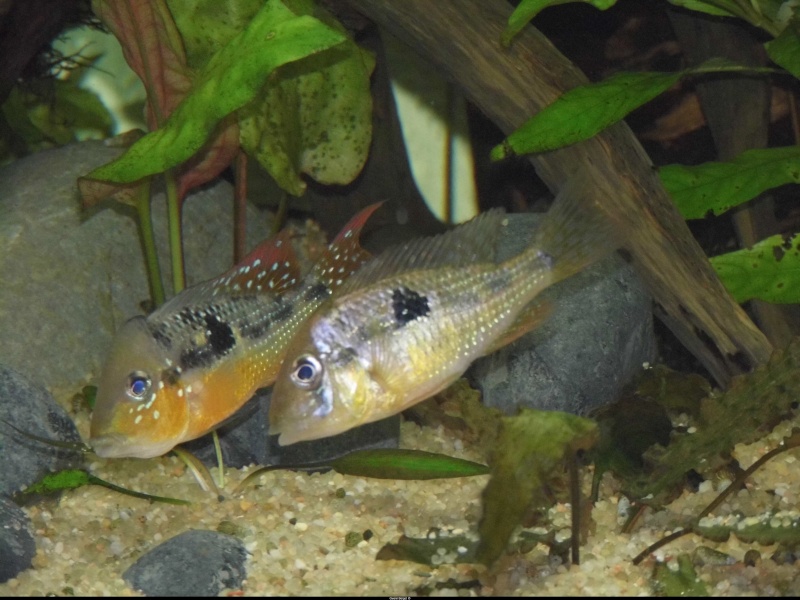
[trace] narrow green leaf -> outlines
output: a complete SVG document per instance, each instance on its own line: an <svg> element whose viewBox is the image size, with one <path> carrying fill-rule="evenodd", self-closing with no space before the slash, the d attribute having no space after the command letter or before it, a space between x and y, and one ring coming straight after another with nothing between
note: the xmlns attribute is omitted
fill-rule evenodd
<svg viewBox="0 0 800 600"><path fill-rule="evenodd" d="M70 469L48 474L39 481L29 486L24 490L16 495L18 499L24 501L26 497L33 495L49 495L65 490L75 489L87 485L99 485L120 493L138 498L172 504L187 505L191 503L187 501L168 497L157 496L134 491L116 485L96 477L86 471L78 469Z"/></svg>
<svg viewBox="0 0 800 600"><path fill-rule="evenodd" d="M309 16L297 17L278 0L269 0L244 31L229 42L209 63L199 77L196 86L171 115L163 127L146 135L118 159L93 171L89 178L125 183L134 181L153 174L163 172L185 161L201 148L220 120L253 99L273 71L280 66L333 47L345 41L347 37Z"/></svg>
<svg viewBox="0 0 800 600"><path fill-rule="evenodd" d="M710 259L712 265L728 290L737 301L741 303L753 298L757 298L771 303L800 303L800 234L795 234L794 237L772 236L759 242L752 247L716 256Z"/></svg>
<svg viewBox="0 0 800 600"><path fill-rule="evenodd" d="M668 165L658 170L662 182L671 195L682 215L687 219L704 218L710 211L717 215L757 196L765 190L788 183L800 182L800 146L749 150L726 162L711 162L692 167L680 165Z"/></svg>
<svg viewBox="0 0 800 600"><path fill-rule="evenodd" d="M549 151L587 139L628 115L632 111L666 91L683 77L709 73L772 72L771 69L746 67L720 59L711 59L696 67L673 73L653 72L619 73L603 81L575 88L565 93L557 100L540 111L491 151L491 160L499 160L509 156Z"/></svg>
<svg viewBox="0 0 800 600"><path fill-rule="evenodd" d="M376 449L352 452L329 463L332 468L342 474L383 479L426 480L430 479L464 477L489 474L488 466L466 460L444 455L416 450L396 449Z"/></svg>
<svg viewBox="0 0 800 600"><path fill-rule="evenodd" d="M77 469L69 469L45 475L37 482L28 487L20 493L25 495L34 494L52 494L59 491L79 488L90 483L89 473L83 470Z"/></svg>
<svg viewBox="0 0 800 600"><path fill-rule="evenodd" d="M476 542L465 535L452 536L444 535L437 535L430 538L413 538L402 535L397 543L389 543L382 547L376 555L375 560L403 560L434 567L446 563L475 563L475 556ZM441 552L442 548L445 552Z"/></svg>
<svg viewBox="0 0 800 600"><path fill-rule="evenodd" d="M476 558L485 564L491 564L503 552L514 529L518 526L529 507L535 502L544 503L544 486L557 471L562 470L566 454L581 449L586 449L595 443L598 433L596 424L588 419L569 414L550 411L524 410L518 416L504 418L495 453L490 462L491 478L483 494L483 513L479 528L481 539Z"/></svg>
<svg viewBox="0 0 800 600"><path fill-rule="evenodd" d="M509 18L508 24L501 37L501 41L504 46L509 46L513 37L523 29L525 25L537 15L542 10L550 6L575 2L575 0L522 0ZM591 4L601 10L606 10L615 4L616 0L576 0L583 2Z"/></svg>
<svg viewBox="0 0 800 600"><path fill-rule="evenodd" d="M736 16L736 2L729 0L720 0L710 2L701 0L667 0L673 5L715 16L720 16L731 17Z"/></svg>
<svg viewBox="0 0 800 600"><path fill-rule="evenodd" d="M764 45L771 60L791 73L795 77L800 79L800 34L797 29L800 27L797 23L793 23L788 26L773 40Z"/></svg>

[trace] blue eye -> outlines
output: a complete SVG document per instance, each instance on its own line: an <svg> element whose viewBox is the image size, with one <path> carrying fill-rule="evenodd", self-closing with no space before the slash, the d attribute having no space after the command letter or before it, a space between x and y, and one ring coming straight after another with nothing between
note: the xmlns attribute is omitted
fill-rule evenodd
<svg viewBox="0 0 800 600"><path fill-rule="evenodd" d="M151 379L143 372L136 371L129 375L128 380L127 395L136 400L143 400L151 388Z"/></svg>
<svg viewBox="0 0 800 600"><path fill-rule="evenodd" d="M297 359L294 364L294 369L291 376L292 381L299 387L303 389L313 389L318 387L321 383L323 368L321 364L317 358L311 355L304 355Z"/></svg>

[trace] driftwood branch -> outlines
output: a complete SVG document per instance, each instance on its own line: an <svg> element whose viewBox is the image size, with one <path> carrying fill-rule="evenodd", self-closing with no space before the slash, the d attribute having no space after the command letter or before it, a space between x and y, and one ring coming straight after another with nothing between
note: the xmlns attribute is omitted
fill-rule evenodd
<svg viewBox="0 0 800 600"><path fill-rule="evenodd" d="M646 154L625 123L620 123L585 142L531 158L540 176L555 192L578 170L586 172L598 188L611 186L615 206L607 207L628 230L628 250L638 271L656 301L658 315L722 386L732 377L767 360L772 350L770 343L726 291L661 184ZM508 50L498 42L512 7L503 0L345 0L349 5L398 37L432 63L507 134L520 126L525 120L571 88L588 82L585 76L540 33L529 25Z"/></svg>

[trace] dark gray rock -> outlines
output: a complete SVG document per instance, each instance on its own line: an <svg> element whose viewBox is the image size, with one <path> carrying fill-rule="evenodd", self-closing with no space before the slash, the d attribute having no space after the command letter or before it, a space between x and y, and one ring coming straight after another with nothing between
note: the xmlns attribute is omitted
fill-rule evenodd
<svg viewBox="0 0 800 600"><path fill-rule="evenodd" d="M239 589L247 575L245 565L247 553L241 541L232 536L206 530L190 530L164 542L137 560L123 575L123 579L133 588L149 596L216 596L224 589Z"/></svg>
<svg viewBox="0 0 800 600"><path fill-rule="evenodd" d="M231 421L218 430L225 465L231 467L242 467L253 463L263 465L286 464L302 464L332 460L354 450L385 448L397 448L399 443L400 416L396 416L362 426L332 437L284 446L277 445L277 436L268 436L269 425L268 420L271 392L271 388L259 390L254 398L243 407ZM217 460L211 436L205 436L184 446L209 467L217 466Z"/></svg>
<svg viewBox="0 0 800 600"><path fill-rule="evenodd" d="M31 524L26 514L10 500L0 496L0 583L3 583L16 576L21 572L31 567L33 558L36 552L35 542L31 532Z"/></svg>
<svg viewBox="0 0 800 600"><path fill-rule="evenodd" d="M654 360L656 347L653 329L651 300L630 265L614 254L580 273L546 290L538 297L552 306L552 313L541 326L500 350L475 362L467 373L468 378L482 393L483 403L514 415L519 407L556 410L582 414L617 397L623 387L641 367L643 362ZM530 242L541 215L511 215L498 247L498 258L502 260L518 253Z"/></svg>
<svg viewBox="0 0 800 600"><path fill-rule="evenodd" d="M47 391L4 365L0 365L0 419L23 431L39 437L61 441L80 442L80 437L71 419ZM0 470L0 496L7 496L36 481L49 472L76 467L82 463L81 453L56 448L25 437L0 421L0 455L2 463Z"/></svg>
<svg viewBox="0 0 800 600"><path fill-rule="evenodd" d="M119 155L120 149L105 146L102 142L83 142L31 155L0 168L0 337L3 341L0 360L42 384L55 394L71 393L98 374L117 328L129 317L142 313L141 302L150 299L146 271L133 208L110 202L87 212L80 209L76 179ZM187 276L190 285L221 273L230 266L232 257L232 185L222 181L189 195L183 204L184 245ZM164 193L157 193L151 205L164 282L170 282ZM248 207L248 241L251 246L269 235L271 220L267 213Z"/></svg>

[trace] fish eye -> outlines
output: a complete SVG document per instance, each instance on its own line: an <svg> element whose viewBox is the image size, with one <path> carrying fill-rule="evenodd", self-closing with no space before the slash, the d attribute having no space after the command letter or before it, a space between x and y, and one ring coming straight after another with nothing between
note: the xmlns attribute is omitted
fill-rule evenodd
<svg viewBox="0 0 800 600"><path fill-rule="evenodd" d="M295 362L291 377L294 384L303 389L312 389L316 388L320 385L323 371L322 365L318 359L312 355L305 355L298 358Z"/></svg>
<svg viewBox="0 0 800 600"><path fill-rule="evenodd" d="M127 392L128 396L135 400L143 400L151 388L151 379L146 373L139 371L133 371L128 377Z"/></svg>

